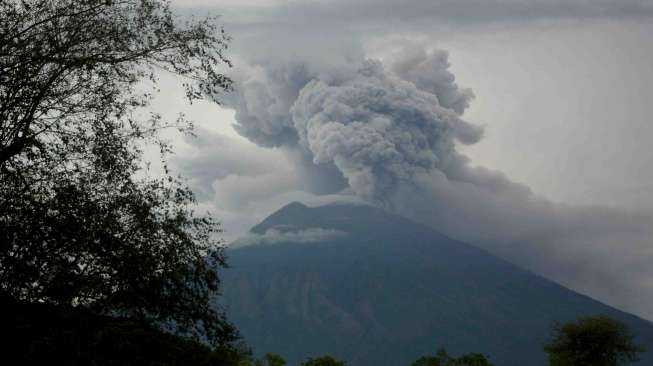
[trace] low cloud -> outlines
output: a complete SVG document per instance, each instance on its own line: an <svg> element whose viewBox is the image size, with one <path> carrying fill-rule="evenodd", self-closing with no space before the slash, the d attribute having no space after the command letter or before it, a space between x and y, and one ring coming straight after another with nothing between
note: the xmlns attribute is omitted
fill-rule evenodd
<svg viewBox="0 0 653 366"><path fill-rule="evenodd" d="M267 245L297 243L308 244L320 242L325 242L343 237L348 234L340 230L317 228L309 228L297 230L293 227L285 226L283 227L274 227L269 229L263 234L249 233L231 243L230 246L234 248L253 245Z"/></svg>
<svg viewBox="0 0 653 366"><path fill-rule="evenodd" d="M195 132L195 136L185 136L183 142L186 147L182 152L175 156L172 162L173 167L191 180L190 184L201 200L212 198L216 193L213 186L214 182L237 177L251 177L268 175L281 171L292 171L292 167L288 162L283 152L258 147L248 142L199 127Z"/></svg>

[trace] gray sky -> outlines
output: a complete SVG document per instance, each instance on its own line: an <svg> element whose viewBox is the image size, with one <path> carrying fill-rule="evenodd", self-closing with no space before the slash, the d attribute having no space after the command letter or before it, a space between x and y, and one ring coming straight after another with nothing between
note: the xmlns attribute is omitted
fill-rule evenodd
<svg viewBox="0 0 653 366"><path fill-rule="evenodd" d="M461 118L485 129L480 141L466 145L454 140L437 142L457 144L452 156L465 156L469 161L456 168L439 167L448 181L439 184L437 175L408 172L421 190L420 197L432 196L432 204L416 209L406 188L401 186L389 201L395 211L428 223L452 235L481 246L516 263L598 299L653 319L653 272L647 269L653 256L652 214L653 200L653 155L649 141L653 128L648 106L653 98L653 47L648 39L653 32L653 1L522 0L400 1L345 0L287 1L240 0L236 1L173 1L184 12L221 14L225 27L234 39L231 57L236 67L228 73L252 86L244 89L249 106L260 102L261 110L251 112L265 120L269 138L292 118L288 111L306 80L318 78L333 87L356 88L369 80L344 72L366 57L390 65L408 49L448 51L449 72L455 75L456 88L471 88L475 96ZM175 165L190 179L205 207L222 220L229 240L242 235L249 227L290 200L321 202L361 195L357 187L373 178L379 187L384 177L398 174L396 169L361 181L362 163L345 156L327 156L304 142L276 144L266 138L242 137L232 126L245 120L236 121L234 111L203 102L190 106L180 104L175 80L169 79L154 108L171 115L182 109L202 128L199 140L179 141ZM334 100L347 101L347 94L331 87ZM460 228L447 217L468 217ZM315 166L312 162L320 152L327 163ZM485 220L486 215L502 217L493 222ZM312 87L303 91L321 93L320 88ZM524 229L519 233L510 232L515 225ZM319 110L317 116L336 118ZM353 79L340 85L338 79ZM254 124L256 132L264 125Z"/></svg>

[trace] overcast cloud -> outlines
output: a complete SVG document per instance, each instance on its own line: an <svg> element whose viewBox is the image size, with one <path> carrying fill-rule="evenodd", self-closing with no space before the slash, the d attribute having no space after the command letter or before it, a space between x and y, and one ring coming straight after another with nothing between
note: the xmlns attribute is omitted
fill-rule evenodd
<svg viewBox="0 0 653 366"><path fill-rule="evenodd" d="M341 0L226 0L219 1L202 0L179 0L174 2L178 7L193 7L216 8L236 22L275 25L286 23L305 22L343 23L357 25L393 20L399 20L412 23L422 20L455 23L464 23L586 17L645 17L653 14L653 4L645 0L623 0L619 1L603 0L405 0L401 1L387 0L359 0L355 1Z"/></svg>

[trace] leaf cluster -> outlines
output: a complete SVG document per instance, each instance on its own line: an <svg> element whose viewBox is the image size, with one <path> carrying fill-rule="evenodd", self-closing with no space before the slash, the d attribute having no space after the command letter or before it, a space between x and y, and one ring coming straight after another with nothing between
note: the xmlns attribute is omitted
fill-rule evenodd
<svg viewBox="0 0 653 366"><path fill-rule="evenodd" d="M494 366L484 355L477 353L471 353L462 355L458 357L450 356L444 349L440 349L435 356L424 356L413 362L412 366Z"/></svg>
<svg viewBox="0 0 653 366"><path fill-rule="evenodd" d="M623 323L605 316L600 315L591 317L581 318L576 321L562 324L556 324L551 338L544 348L549 357L549 365L554 366L571 366L582 365L605 366L620 366L638 360L638 355L644 349L634 344L633 337Z"/></svg>
<svg viewBox="0 0 653 366"><path fill-rule="evenodd" d="M148 324L131 319L103 316L78 308L69 308L43 304L26 303L0 297L0 302L3 306L3 311L0 315L0 341L3 346L2 360L7 364L33 365L128 366L236 366L242 357L239 345L210 348L202 343L192 339L164 332Z"/></svg>
<svg viewBox="0 0 653 366"><path fill-rule="evenodd" d="M131 117L134 108L149 105L152 94L136 87L146 81L155 84L161 71L174 73L185 79L186 94L191 101L207 94L216 95L231 86L231 80L220 72L221 65L231 65L224 55L229 39L213 18L181 21L173 15L168 2L157 0L9 0L0 3L0 164L4 164L12 157L29 148L45 149L49 143L64 143L85 132L93 124L110 121L115 124L128 125L134 135L142 135L157 125L145 128Z"/></svg>

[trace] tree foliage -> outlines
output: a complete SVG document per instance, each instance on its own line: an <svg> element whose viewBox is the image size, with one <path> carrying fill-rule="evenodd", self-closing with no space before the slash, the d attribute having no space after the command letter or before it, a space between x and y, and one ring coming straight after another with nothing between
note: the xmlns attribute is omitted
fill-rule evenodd
<svg viewBox="0 0 653 366"><path fill-rule="evenodd" d="M321 356L323 357L314 358L310 358L306 361L301 364L301 366L346 366L346 362L340 361L330 356Z"/></svg>
<svg viewBox="0 0 653 366"><path fill-rule="evenodd" d="M167 2L156 0L11 0L0 2L0 291L17 300L83 308L102 314L134 318L167 327L220 346L235 339L235 329L209 304L219 285L216 269L224 264L217 223L207 216L193 212L194 195L180 180L171 176L164 162L171 146L158 133L167 127L192 132L192 124L183 118L166 122L157 114L142 117L152 98L160 72L170 72L183 78L189 101L229 89L231 81L219 71L230 63L223 55L229 39L212 19L182 21L174 16ZM145 144L155 144L160 150L165 174L152 176L143 170L142 154Z"/></svg>
<svg viewBox="0 0 653 366"><path fill-rule="evenodd" d="M280 355L273 353L267 353L264 357L265 365L268 366L283 366L287 364L287 363Z"/></svg>
<svg viewBox="0 0 653 366"><path fill-rule="evenodd" d="M623 323L605 316L585 317L573 322L555 325L551 340L545 345L544 349L548 354L550 366L582 366L586 365L599 366L618 366L639 360L637 354L644 351L633 343L633 338Z"/></svg>
<svg viewBox="0 0 653 366"><path fill-rule="evenodd" d="M412 366L494 366L484 355L477 353L471 353L462 355L458 357L451 357L444 349L440 349L435 356L424 356L413 362Z"/></svg>
<svg viewBox="0 0 653 366"><path fill-rule="evenodd" d="M148 324L132 320L98 315L83 309L22 302L0 297L3 310L0 314L0 338L3 364L19 365L116 366L241 366L241 361L247 357L247 348L243 348L241 343L216 347L210 347L198 341L164 332Z"/></svg>
<svg viewBox="0 0 653 366"><path fill-rule="evenodd" d="M286 360L278 354L272 353L266 353L261 360L252 358L250 352L249 357L244 357L248 354L245 352L239 352L240 360L240 366L283 366L287 364ZM316 358L310 358L302 363L301 366L344 366L347 364L330 356L323 356Z"/></svg>
<svg viewBox="0 0 653 366"><path fill-rule="evenodd" d="M0 116L0 164L4 165L13 157L30 149L37 150L50 149L50 143L66 148L66 141L84 140L96 125L106 123L125 129L137 136L144 133L143 127L130 116L135 106L146 106L152 94L138 90L137 85L146 79L156 83L158 70L164 70L187 77L186 89L189 100L200 98L205 94L218 93L230 85L230 80L218 71L219 65L229 61L222 55L228 39L212 18L180 24L165 1L157 0L11 0L0 2Z"/></svg>

